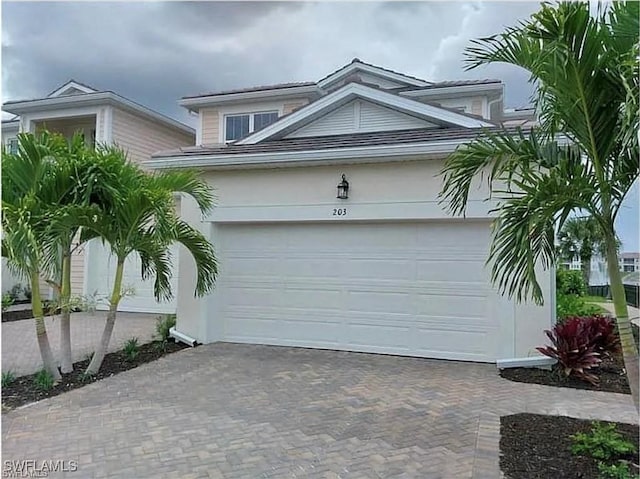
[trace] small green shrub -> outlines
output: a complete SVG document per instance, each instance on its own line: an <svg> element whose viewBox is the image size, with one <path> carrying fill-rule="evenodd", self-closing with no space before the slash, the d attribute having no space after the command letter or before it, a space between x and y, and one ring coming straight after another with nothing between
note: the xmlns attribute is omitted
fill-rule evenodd
<svg viewBox="0 0 640 479"><path fill-rule="evenodd" d="M11 289L8 294L12 298L14 302L19 301L22 295L23 289L22 285L18 283L14 285Z"/></svg>
<svg viewBox="0 0 640 479"><path fill-rule="evenodd" d="M30 287L29 286L25 286L23 290L23 294L25 298L27 301L31 301L32 297L32 291Z"/></svg>
<svg viewBox="0 0 640 479"><path fill-rule="evenodd" d="M573 454L590 456L596 459L606 461L619 456L635 452L635 446L630 442L624 439L621 434L617 432L615 423L605 424L595 421L592 424L592 430L588 433L580 433L570 436L574 443L571 449Z"/></svg>
<svg viewBox="0 0 640 479"><path fill-rule="evenodd" d="M168 341L170 338L170 329L176 325L176 314L168 314L163 316L158 317L156 321L156 340L161 341Z"/></svg>
<svg viewBox="0 0 640 479"><path fill-rule="evenodd" d="M612 464L608 465L600 460L598 463L598 469L601 479L636 479L640 478L640 476L632 473L627 462L623 461L620 461L616 464Z"/></svg>
<svg viewBox="0 0 640 479"><path fill-rule="evenodd" d="M44 369L35 374L34 380L35 386L42 391L48 391L53 387L54 383L54 379L50 372Z"/></svg>
<svg viewBox="0 0 640 479"><path fill-rule="evenodd" d="M602 309L598 306L594 304L586 302L583 297L573 294L562 294L558 292L556 299L556 316L558 322L563 322L567 317L586 316L594 316L602 313Z"/></svg>
<svg viewBox="0 0 640 479"><path fill-rule="evenodd" d="M3 312L7 310L10 306L14 304L14 300L10 294L6 293L2 295L1 311Z"/></svg>
<svg viewBox="0 0 640 479"><path fill-rule="evenodd" d="M132 362L138 357L139 353L139 349L138 338L134 337L126 341L123 349L127 361Z"/></svg>
<svg viewBox="0 0 640 479"><path fill-rule="evenodd" d="M587 291L587 286L581 271L577 270L558 269L556 272L556 290L558 294L584 296Z"/></svg>
<svg viewBox="0 0 640 479"><path fill-rule="evenodd" d="M15 381L16 377L12 370L8 370L10 371L3 372L2 375L1 383L2 387L6 387L13 383Z"/></svg>

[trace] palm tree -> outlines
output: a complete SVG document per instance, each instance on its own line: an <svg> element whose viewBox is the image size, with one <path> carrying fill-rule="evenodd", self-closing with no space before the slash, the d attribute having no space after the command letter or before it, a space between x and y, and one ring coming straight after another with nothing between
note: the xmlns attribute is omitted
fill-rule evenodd
<svg viewBox="0 0 640 479"><path fill-rule="evenodd" d="M558 235L558 253L564 259L569 261L577 257L580 259L582 272L586 285L590 285L591 259L596 254L602 257L606 257L606 245L603 232L598 222L593 217L574 217L567 220ZM616 237L616 249L618 252L621 242Z"/></svg>
<svg viewBox="0 0 640 479"><path fill-rule="evenodd" d="M541 305L543 296L535 275L536 264L550 269L556 262L554 231L562 229L568 218L576 212L590 215L601 229L624 360L634 402L638 409L638 352L632 335L618 261L614 223L623 200L638 177L639 76L638 53L640 3L613 2L608 8L600 6L594 16L590 14L589 3L544 4L530 19L495 36L474 41L466 51L469 69L495 62L503 62L525 68L538 85L535 104L540 120L539 127L526 131L494 130L459 148L447 160L443 170L444 182L440 198L454 214L464 214L469 191L477 174L485 175L496 203L490 259L492 279L501 291L519 300L532 299Z"/></svg>
<svg viewBox="0 0 640 479"><path fill-rule="evenodd" d="M77 133L68 141L60 135L53 135L57 139L54 154L51 158L52 174L41 180L37 188L39 201L53 208L61 206L89 207L96 192L110 186L101 178L92 158L91 151L85 145L84 137L81 133ZM54 268L53 272L57 281L49 277L47 282L55 288L58 293L58 305L60 309L60 365L62 373L70 373L73 369L70 327L71 297L71 256L83 243L74 240L79 238L80 224L70 218L45 239L45 249Z"/></svg>
<svg viewBox="0 0 640 479"><path fill-rule="evenodd" d="M32 293L32 308L35 321L37 338L44 366L57 381L61 378L49 344L44 318L40 285L40 277L51 273L54 267L47 252L51 237L56 235L62 229L67 229L72 222L79 218L86 217L90 212L76 205L57 204L53 201L42 201L43 191L59 178L56 155L60 148L62 137L45 132L38 137L31 134L22 134L18 135L19 149L15 155L3 150L2 159L2 224L3 228L2 253L11 269L29 280Z"/></svg>
<svg viewBox="0 0 640 479"><path fill-rule="evenodd" d="M195 260L197 272L196 295L204 295L213 288L217 272L217 267L213 247L200 232L178 218L175 212L175 194L180 193L191 196L204 214L213 206L213 197L210 187L193 171L174 171L152 174L144 173L138 166L127 161L125 152L116 147L98 146L94 161L103 169L102 173L115 188L110 194L104 194L100 199L101 214L95 217L83 230L83 240L101 238L109 247L116 262L115 277L109 303L109 309L105 326L100 342L85 373L94 375L99 369L106 353L115 322L119 303L123 296L122 283L125 261L131 254L139 254L141 261L141 274L144 279L155 276L154 289L157 300L168 300L172 295L170 282L171 272L171 257L169 248L172 243L180 243L187 248Z"/></svg>

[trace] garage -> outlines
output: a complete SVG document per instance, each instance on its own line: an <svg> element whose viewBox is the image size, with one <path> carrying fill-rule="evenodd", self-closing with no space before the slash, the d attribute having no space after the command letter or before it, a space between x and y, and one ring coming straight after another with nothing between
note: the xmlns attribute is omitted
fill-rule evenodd
<svg viewBox="0 0 640 479"><path fill-rule="evenodd" d="M153 292L154 278L142 280L140 259L137 254L132 254L126 259L123 277L123 289L129 289L130 293L121 300L118 310L129 312L166 313L176 313L176 302L175 298L167 302L156 302ZM96 294L98 310L109 310L108 300L112 291L116 265L115 259L111 254L108 248L103 245L100 240L91 240L86 247L87 264L86 293L90 295ZM172 277L172 288L175 296L177 289L177 277ZM177 257L174 253L173 260L175 270Z"/></svg>
<svg viewBox="0 0 640 479"><path fill-rule="evenodd" d="M358 223L354 222L231 224L217 225L216 241L221 271L211 308L221 341L293 346L476 361L494 361L501 354L500 341L505 334L514 334L511 326L513 306L494 292L489 285L485 263L490 229L488 221L444 221ZM511 337L506 347L514 346Z"/></svg>

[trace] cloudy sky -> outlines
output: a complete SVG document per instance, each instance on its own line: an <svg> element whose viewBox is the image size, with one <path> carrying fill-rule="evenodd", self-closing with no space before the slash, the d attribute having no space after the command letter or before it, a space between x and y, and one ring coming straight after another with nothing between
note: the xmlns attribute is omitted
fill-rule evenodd
<svg viewBox="0 0 640 479"><path fill-rule="evenodd" d="M2 1L2 101L42 97L71 78L103 90L111 90L191 125L195 123L177 103L179 97L218 90L293 81L314 81L356 58L429 80L445 80L475 78L501 78L506 84L506 106L514 107L527 105L532 91L526 72L510 66L494 65L464 72L463 51L471 39L495 34L525 18L538 9L538 2L304 2L165 2L122 3L20 2ZM626 249L638 250L638 201L637 191L621 223Z"/></svg>

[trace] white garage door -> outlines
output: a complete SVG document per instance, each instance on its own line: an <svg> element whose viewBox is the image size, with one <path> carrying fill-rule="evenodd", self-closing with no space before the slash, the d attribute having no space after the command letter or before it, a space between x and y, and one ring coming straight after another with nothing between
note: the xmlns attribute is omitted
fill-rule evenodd
<svg viewBox="0 0 640 479"><path fill-rule="evenodd" d="M141 277L141 268L139 256L132 253L125 263L123 279L123 288L130 289L132 294L124 297L121 301L119 311L159 313L176 313L176 298L168 302L157 302L154 297L153 290L154 282L153 278L143 281ZM111 255L109 250L98 240L92 240L87 244L88 262L87 294L97 293L97 297L102 299L97 305L98 310L108 310L108 300L112 291L116 265L116 261ZM177 293L177 276L175 272L172 281L172 289L175 297ZM177 254L173 253L173 260L174 270L176 272Z"/></svg>
<svg viewBox="0 0 640 479"><path fill-rule="evenodd" d="M505 303L489 286L484 265L488 248L489 226L487 222L450 222L356 224L220 225L216 243L221 256L221 273L213 306L215 317L220 318L224 341L309 347L479 361L494 361L498 354L499 310Z"/></svg>

